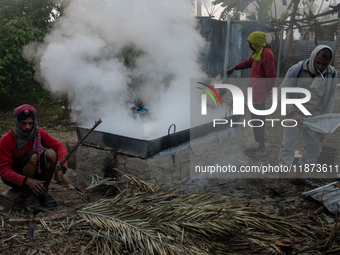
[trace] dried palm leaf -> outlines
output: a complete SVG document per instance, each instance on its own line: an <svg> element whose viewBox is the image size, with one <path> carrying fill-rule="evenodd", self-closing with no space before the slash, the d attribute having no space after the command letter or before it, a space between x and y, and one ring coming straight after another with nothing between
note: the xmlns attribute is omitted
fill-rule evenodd
<svg viewBox="0 0 340 255"><path fill-rule="evenodd" d="M112 178L111 177L103 178L101 177L97 174L93 174L92 179L91 185L86 188L86 190L88 190L96 188L100 186L112 186L118 189L121 191L118 186L118 182Z"/></svg>
<svg viewBox="0 0 340 255"><path fill-rule="evenodd" d="M113 198L103 199L80 210L78 214L92 226L90 234L98 238L96 248L107 253L109 248L111 253L120 254L124 251L139 254L285 254L284 249L288 249L310 253L312 250L321 249L325 250L334 249L333 244L338 232L308 224L298 223L290 219L258 211L249 207L234 207L227 203L224 197L214 194L200 194L192 193L183 195L171 189L161 188L141 181L129 175L129 180L136 188L135 192L125 190Z"/></svg>
<svg viewBox="0 0 340 255"><path fill-rule="evenodd" d="M129 174L123 172L118 169L114 168L114 170L120 173L130 181L130 182L127 188L126 187L126 192L129 193L129 192L138 190L143 191L152 190L150 191L155 192L162 188L157 185L149 183L143 180L137 178Z"/></svg>
<svg viewBox="0 0 340 255"><path fill-rule="evenodd" d="M110 216L110 212L103 213L103 211L100 213L88 211L79 211L78 214L88 221L97 229L99 229L101 234L107 239L112 238L120 240L122 244L130 250L142 250L144 254L180 254L180 250L175 246L169 244L168 238L162 234L154 231L152 227L148 223L138 219L134 219L133 215L125 215L127 218L120 220L114 215Z"/></svg>

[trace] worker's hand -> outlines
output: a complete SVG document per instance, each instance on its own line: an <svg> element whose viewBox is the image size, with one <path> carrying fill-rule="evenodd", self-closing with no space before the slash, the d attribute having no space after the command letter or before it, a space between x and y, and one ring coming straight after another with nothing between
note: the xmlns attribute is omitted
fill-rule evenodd
<svg viewBox="0 0 340 255"><path fill-rule="evenodd" d="M63 181L63 171L61 170L59 170L57 176L57 182L60 183Z"/></svg>
<svg viewBox="0 0 340 255"><path fill-rule="evenodd" d="M313 117L318 116L322 113L319 111L317 111L312 114Z"/></svg>
<svg viewBox="0 0 340 255"><path fill-rule="evenodd" d="M231 69L228 69L226 74L228 75L226 76L230 76L236 69L236 66L233 67L229 68Z"/></svg>
<svg viewBox="0 0 340 255"><path fill-rule="evenodd" d="M27 186L32 190L35 195L43 195L47 193L47 189L44 186L44 182L46 181L42 181L30 178L27 178L26 183Z"/></svg>
<svg viewBox="0 0 340 255"><path fill-rule="evenodd" d="M296 112L294 112L290 115L292 118L292 119L296 120L298 124L303 124L303 116Z"/></svg>

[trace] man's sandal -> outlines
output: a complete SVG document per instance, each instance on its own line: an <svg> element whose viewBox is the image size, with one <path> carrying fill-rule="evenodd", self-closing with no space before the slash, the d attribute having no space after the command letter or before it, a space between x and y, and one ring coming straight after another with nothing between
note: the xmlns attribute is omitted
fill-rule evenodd
<svg viewBox="0 0 340 255"><path fill-rule="evenodd" d="M279 183L280 184L276 184L275 186L269 188L269 190L273 192L278 195L281 195L285 192L284 187L283 185Z"/></svg>
<svg viewBox="0 0 340 255"><path fill-rule="evenodd" d="M245 150L246 153L252 153L258 150L257 146L256 148L254 147L255 148L252 147Z"/></svg>
<svg viewBox="0 0 340 255"><path fill-rule="evenodd" d="M304 186L308 187L312 189L318 188L320 186L304 178L295 178L291 180L291 183L295 185Z"/></svg>
<svg viewBox="0 0 340 255"><path fill-rule="evenodd" d="M52 196L48 195L43 195L42 197L41 195L42 204L43 202L44 206L50 208L58 206L58 203L54 200Z"/></svg>
<svg viewBox="0 0 340 255"><path fill-rule="evenodd" d="M39 207L40 205L38 201L35 197L34 197L30 199L25 202L22 202L22 206L25 210L30 211L30 207L31 208Z"/></svg>
<svg viewBox="0 0 340 255"><path fill-rule="evenodd" d="M268 157L266 156L268 156L266 152L257 152L255 151L251 153L247 156L254 158Z"/></svg>

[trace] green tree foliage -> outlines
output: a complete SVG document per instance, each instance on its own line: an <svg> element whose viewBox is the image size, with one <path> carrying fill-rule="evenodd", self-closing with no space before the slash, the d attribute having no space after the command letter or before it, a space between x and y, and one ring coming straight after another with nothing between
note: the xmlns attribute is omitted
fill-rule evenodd
<svg viewBox="0 0 340 255"><path fill-rule="evenodd" d="M59 14L55 7L56 3L51 0L33 0L29 1L21 0L0 0L0 91L0 109L4 110L12 108L18 104L29 101L33 98L37 99L46 93L40 85L34 81L34 73L33 66L23 58L22 53L23 47L29 43L42 40L51 23Z"/></svg>
<svg viewBox="0 0 340 255"><path fill-rule="evenodd" d="M25 17L31 21L33 26L40 29L45 30L47 29L51 21L56 19L60 15L61 9L61 5L55 0L29 0L31 1L25 0L0 0L0 18L3 19L10 20L17 17Z"/></svg>
<svg viewBox="0 0 340 255"><path fill-rule="evenodd" d="M216 0L211 3L215 5L221 4L221 7L224 7L224 9L221 14L220 19L221 20L226 20L228 16L228 15L232 18L230 19L238 20L240 19L240 15L244 12L250 3L254 1L255 0L239 0L235 1L231 0L226 1L222 0Z"/></svg>
<svg viewBox="0 0 340 255"><path fill-rule="evenodd" d="M41 41L45 33L34 27L31 21L24 17L20 17L9 20L4 20L0 21L0 32L1 36L0 43L0 63L1 73L0 77L2 85L2 92L9 96L7 93L17 91L23 92L28 89L32 89L32 85L34 84L33 77L33 66L22 57L22 47L32 41Z"/></svg>
<svg viewBox="0 0 340 255"><path fill-rule="evenodd" d="M256 0L252 3L255 5L258 16L258 20L263 21L270 19L270 15L269 14L271 9L272 3L273 5L273 0Z"/></svg>
<svg viewBox="0 0 340 255"><path fill-rule="evenodd" d="M273 5L273 0L227 0L229 1L221 0L216 0L211 3L215 5L221 4L221 5L224 9L221 14L220 19L221 20L226 20L229 15L233 20L239 20L242 13L246 13L247 15L248 13L247 18L251 20L255 20L264 21L269 18L269 14L272 3ZM254 5L256 10L255 12L251 12L247 10L247 8L250 4Z"/></svg>

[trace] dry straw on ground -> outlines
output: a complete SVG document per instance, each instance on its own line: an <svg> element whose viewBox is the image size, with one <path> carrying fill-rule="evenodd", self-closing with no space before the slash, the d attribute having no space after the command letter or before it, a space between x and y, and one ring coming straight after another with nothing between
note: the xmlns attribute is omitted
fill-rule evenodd
<svg viewBox="0 0 340 255"><path fill-rule="evenodd" d="M255 208L243 206L234 206L229 202L228 197L216 194L181 193L186 184L174 188L162 187L150 184L126 174L122 174L121 180L117 181L110 178L105 179L95 176L90 187L92 192L96 189L101 192L105 191L106 197L93 203L89 203L78 211L78 216L70 217L53 221L41 221L37 228L36 238L32 240L26 239L27 229L27 224L20 227L11 225L9 218L20 218L25 217L15 210L9 211L5 214L1 214L0 249L0 254L134 254L138 255L165 254L313 254L338 254L340 250L338 233L340 228L338 223L331 225L326 225L316 220L317 216L312 219L305 214L296 214L290 217L281 217L269 212L260 211ZM62 213L63 207L54 212ZM82 193L83 198L87 193Z"/></svg>
<svg viewBox="0 0 340 255"><path fill-rule="evenodd" d="M340 252L340 248L334 241L338 241L339 224L329 227L313 224L310 220L297 217L285 218L259 211L250 207L234 207L227 203L225 197L217 194L181 194L174 189L155 186L136 179L129 175L125 175L129 180L127 188L114 197L103 199L82 209L77 213L89 224L89 229L84 232L94 237L88 251L100 254L158 254L315 254L319 252ZM113 180L107 179L103 180L97 177L97 184L110 184ZM97 187L94 182L92 187Z"/></svg>

